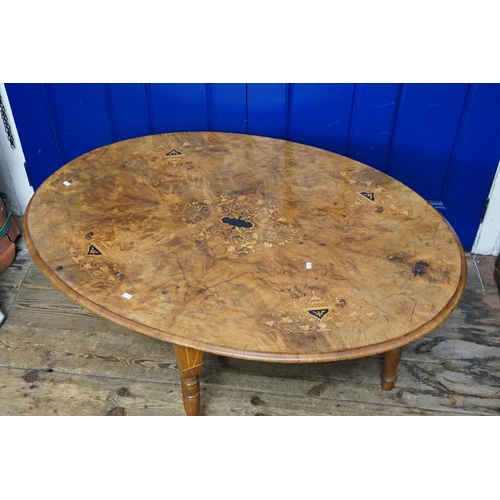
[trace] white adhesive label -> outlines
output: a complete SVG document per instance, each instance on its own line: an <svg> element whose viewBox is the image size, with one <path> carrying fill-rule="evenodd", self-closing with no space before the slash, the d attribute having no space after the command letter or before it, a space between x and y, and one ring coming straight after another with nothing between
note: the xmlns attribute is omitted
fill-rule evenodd
<svg viewBox="0 0 500 500"><path fill-rule="evenodd" d="M130 294L125 292L125 293L122 294L122 298L123 297L128 300L132 298L132 294L131 296Z"/></svg>
<svg viewBox="0 0 500 500"><path fill-rule="evenodd" d="M312 269L312 263L310 262L306 262L306 269Z"/></svg>
<svg viewBox="0 0 500 500"><path fill-rule="evenodd" d="M70 182L66 181L65 181L62 183L66 186L70 186L72 184Z"/></svg>

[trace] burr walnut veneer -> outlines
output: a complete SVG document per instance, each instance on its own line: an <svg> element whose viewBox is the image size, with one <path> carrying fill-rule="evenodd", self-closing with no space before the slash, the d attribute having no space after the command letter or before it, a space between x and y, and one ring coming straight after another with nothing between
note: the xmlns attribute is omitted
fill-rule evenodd
<svg viewBox="0 0 500 500"><path fill-rule="evenodd" d="M227 133L195 132L153 135L112 144L90 152L68 163L43 183L30 202L24 224L28 247L38 266L57 287L86 308L123 326L174 345L182 382L186 414L200 413L199 377L204 352L253 360L292 363L343 360L385 353L382 388L392 390L402 347L431 331L449 315L461 297L466 282L466 262L461 244L444 218L414 191L383 173L355 161L321 149L275 139Z"/></svg>

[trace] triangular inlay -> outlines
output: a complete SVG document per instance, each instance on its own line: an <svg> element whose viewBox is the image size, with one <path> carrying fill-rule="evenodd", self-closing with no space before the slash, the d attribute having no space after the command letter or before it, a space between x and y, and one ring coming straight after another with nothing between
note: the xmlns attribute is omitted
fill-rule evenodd
<svg viewBox="0 0 500 500"><path fill-rule="evenodd" d="M326 308L324 309L318 309L308 310L309 314L310 314L319 319L322 319L329 311L330 310Z"/></svg>
<svg viewBox="0 0 500 500"><path fill-rule="evenodd" d="M361 192L361 196L362 195L371 201L375 201L375 196L373 192Z"/></svg>
<svg viewBox="0 0 500 500"><path fill-rule="evenodd" d="M88 250L87 255L92 255L96 256L101 255L103 254L98 250L98 248L93 245L90 245Z"/></svg>
<svg viewBox="0 0 500 500"><path fill-rule="evenodd" d="M173 148L170 152L166 153L166 156L175 156L182 155L182 153L174 149Z"/></svg>

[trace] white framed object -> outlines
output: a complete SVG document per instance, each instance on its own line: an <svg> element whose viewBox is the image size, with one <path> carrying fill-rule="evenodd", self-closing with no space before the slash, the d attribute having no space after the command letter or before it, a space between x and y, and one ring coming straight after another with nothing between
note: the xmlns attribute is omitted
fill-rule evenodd
<svg viewBox="0 0 500 500"><path fill-rule="evenodd" d="M498 255L500 252L500 163L499 163L488 198L489 200L485 214L479 228L472 250L472 254L487 255Z"/></svg>

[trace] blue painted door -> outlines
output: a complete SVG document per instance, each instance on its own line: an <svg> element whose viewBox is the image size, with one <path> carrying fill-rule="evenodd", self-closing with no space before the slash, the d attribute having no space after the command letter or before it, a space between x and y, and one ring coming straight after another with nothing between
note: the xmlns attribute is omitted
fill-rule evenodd
<svg viewBox="0 0 500 500"><path fill-rule="evenodd" d="M452 223L467 251L471 248L500 156L500 86L495 84L98 84L6 84L7 90L27 160L29 177L35 189L60 166L83 153L109 143L148 134L174 131L207 130L254 134L290 140L330 150L370 165L407 184L433 204Z"/></svg>

